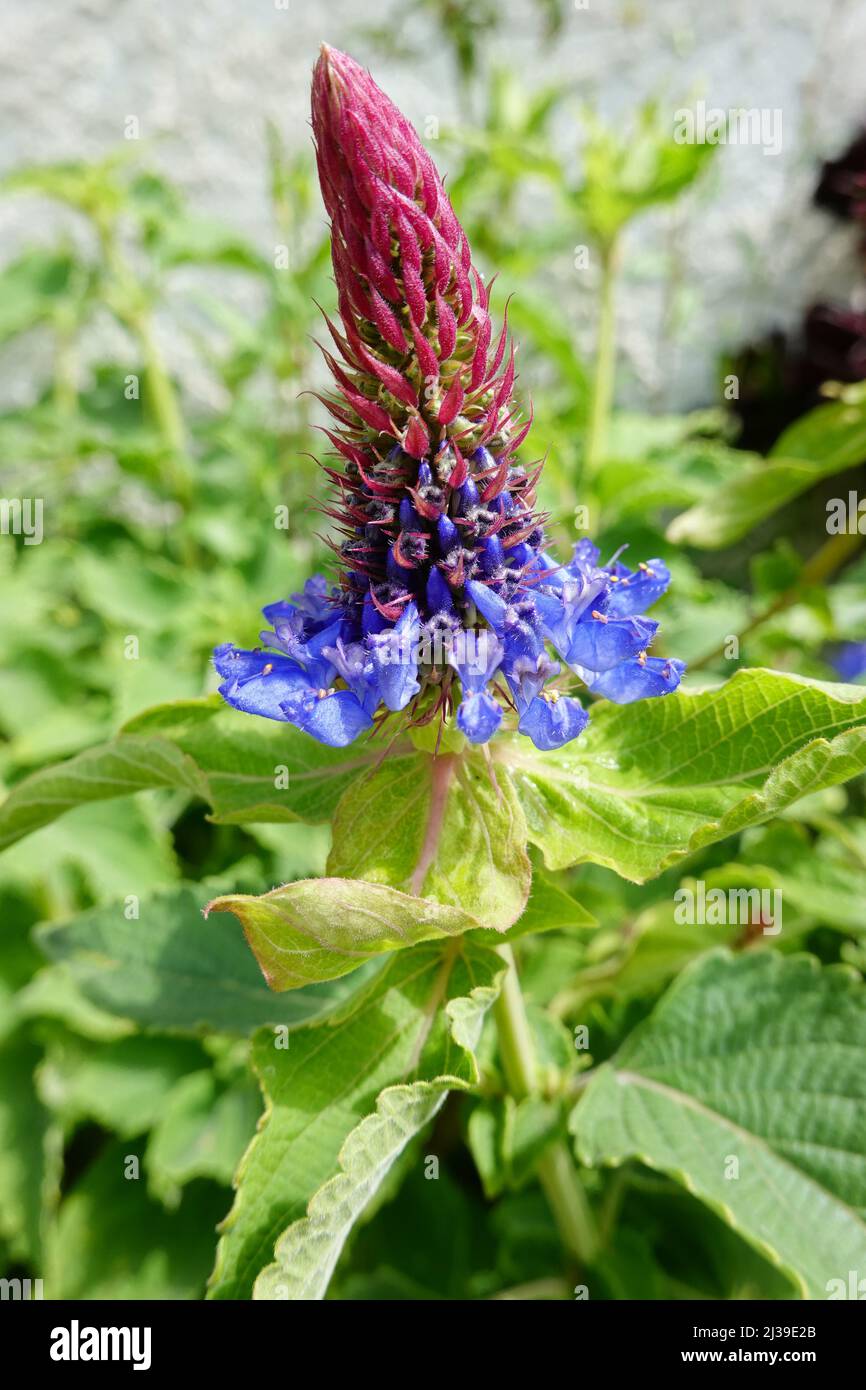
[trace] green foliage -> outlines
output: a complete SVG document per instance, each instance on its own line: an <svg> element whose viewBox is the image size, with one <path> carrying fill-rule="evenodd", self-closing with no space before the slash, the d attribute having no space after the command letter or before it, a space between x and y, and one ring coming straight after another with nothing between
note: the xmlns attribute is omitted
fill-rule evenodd
<svg viewBox="0 0 866 1390"><path fill-rule="evenodd" d="M864 1129L864 1076L859 1054L866 1040L866 991L844 971L821 970L813 960L784 960L765 954L741 958L711 954L682 976L647 1021L598 1072L570 1119L582 1159L588 1163L619 1163L632 1158L674 1175L799 1283L804 1296L825 1297L829 1280L861 1266L866 1253L866 1133Z"/></svg>
<svg viewBox="0 0 866 1390"><path fill-rule="evenodd" d="M396 53L438 24L462 79L459 121L440 135L454 205L521 346L520 388L532 394L537 425L523 457L549 452L540 494L558 550L588 533L607 557L628 540L634 557L661 555L674 575L655 649L694 667L677 696L620 709L595 700L587 733L557 754L503 734L486 755L449 736L439 757L422 733L330 750L292 729L228 711L213 693L210 650L226 638L255 643L258 605L293 591L326 560L314 512L318 304L333 307L329 255L310 158L289 156L275 127L265 130L262 174L274 225L265 248L203 213L162 173L156 149L11 172L0 197L54 210L56 226L0 268L0 346L37 364L22 398L0 404L0 493L46 498L44 543L0 535L0 906L0 1269L44 1278L47 1298L572 1298L577 1265L594 1298L819 1297L866 1258L863 1102L866 690L835 681L838 645L866 637L866 571L857 534L826 540L826 495L864 460L864 390L836 384L762 456L738 448L734 423L717 404L676 416L614 410L616 277L631 223L653 209L662 223L676 198L711 199L710 146L677 144L659 102L639 111L625 135L604 127L572 85L527 89L512 69L486 72L486 43L502 22L494 6L418 2L388 40ZM597 361L586 360L557 268L570 265L580 237L601 277ZM783 930L766 933L764 900L744 920L683 920L677 894L781 894ZM659 270L667 299L677 294L676 252ZM558 0L538 6L548 37L563 18ZM557 135L576 113L580 149Z"/></svg>

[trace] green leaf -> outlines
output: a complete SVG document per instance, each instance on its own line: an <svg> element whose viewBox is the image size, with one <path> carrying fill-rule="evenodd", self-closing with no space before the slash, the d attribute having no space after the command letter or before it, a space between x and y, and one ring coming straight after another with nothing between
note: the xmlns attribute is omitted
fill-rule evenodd
<svg viewBox="0 0 866 1390"><path fill-rule="evenodd" d="M744 536L768 516L827 477L856 465L866 459L866 394L861 400L835 402L817 407L785 430L767 459L745 454L741 476L726 482L673 520L667 530L667 540L710 549L723 548Z"/></svg>
<svg viewBox="0 0 866 1390"><path fill-rule="evenodd" d="M847 466L829 463L822 465L805 459L789 458L765 458L743 454L743 472L735 481L726 483L674 519L667 528L666 539L672 543L690 545L706 549L719 549L728 546L748 533L767 517L807 490L822 478Z"/></svg>
<svg viewBox="0 0 866 1390"><path fill-rule="evenodd" d="M391 756L376 772L360 777L343 795L335 814L328 874L384 884L461 909L481 925L503 930L520 916L528 897L532 872L526 852L526 828L523 813L507 773L493 778L488 764L479 756L431 755L418 751L402 757Z"/></svg>
<svg viewBox="0 0 866 1390"><path fill-rule="evenodd" d="M64 1200L48 1238L45 1271L45 1297L50 1299L173 1300L201 1298L212 1254L214 1227L224 1206L224 1192L211 1184L199 1183L187 1190L179 1209L169 1212L148 1198L143 1177L129 1176L135 1150L119 1143L109 1145L76 1182Z"/></svg>
<svg viewBox="0 0 866 1390"><path fill-rule="evenodd" d="M33 248L0 270L0 342L5 342L10 338L54 317L60 304L75 288L77 279L86 280L86 276L80 269L76 277L77 266L68 251Z"/></svg>
<svg viewBox="0 0 866 1390"><path fill-rule="evenodd" d="M164 739L127 737L80 754L59 766L40 770L17 785L0 808L0 848L6 847L41 826L46 825L71 808L91 802L106 800L154 787L175 787L203 796L207 794L200 770L176 746Z"/></svg>
<svg viewBox="0 0 866 1390"><path fill-rule="evenodd" d="M93 899L100 902L124 896L132 884L140 895L153 891L176 879L178 875L170 834L139 800L121 806L93 805L76 807L61 823L42 827L25 843L18 846L14 855L0 857L0 882L25 885L41 878L53 881L59 870L71 865L81 873Z"/></svg>
<svg viewBox="0 0 866 1390"><path fill-rule="evenodd" d="M548 868L558 869L590 860L638 883L654 876L687 853L769 818L806 794L847 780L866 769L866 692L857 686L833 685L759 669L740 671L722 687L693 694L686 692L625 707L604 704L594 709L589 727L579 740L554 753L537 753L523 740L502 741L494 753L507 763L526 814L530 840L542 850Z"/></svg>
<svg viewBox="0 0 866 1390"><path fill-rule="evenodd" d="M35 1092L32 1075L42 1055L40 1050L20 1036L4 1043L0 1051L0 1236L7 1243L14 1258L31 1261L38 1269L42 1245L44 1213L54 1196L59 1182L60 1156L59 1133Z"/></svg>
<svg viewBox="0 0 866 1390"><path fill-rule="evenodd" d="M518 1102L508 1095L482 1100L471 1114L468 1127L468 1141L487 1196L492 1199L509 1187L519 1187L531 1176L541 1155L564 1131L564 1118L561 1105L538 1096L529 1096Z"/></svg>
<svg viewBox="0 0 866 1390"><path fill-rule="evenodd" d="M832 1280L866 1264L866 1076L860 1060L866 1043L866 988L840 968L823 969L809 957L786 958L767 952L734 957L719 951L686 971L610 1062L602 1065L570 1119L583 1163L618 1164L633 1158L674 1176L798 1282L804 1296L826 1297Z"/></svg>
<svg viewBox="0 0 866 1390"><path fill-rule="evenodd" d="M146 1154L149 1190L167 1205L175 1207L180 1200L182 1188L195 1178L210 1178L225 1186L230 1185L238 1164L254 1133L261 1110L260 1096L254 1084L245 1078L222 1090L211 1070L201 1070L186 1076L173 1087L152 1130Z"/></svg>
<svg viewBox="0 0 866 1390"><path fill-rule="evenodd" d="M124 1138L142 1134L156 1122L173 1088L181 1078L202 1065L204 1059L200 1048L191 1041L161 1037L133 1036L100 1046L70 1036L53 1041L38 1074L38 1090L42 1101L69 1126L90 1119Z"/></svg>
<svg viewBox="0 0 866 1390"><path fill-rule="evenodd" d="M568 891L554 880L540 868L534 868L530 894L525 910L507 933L507 941L511 942L523 936L555 930L574 931L592 931L599 925L596 917ZM482 929L473 933L473 941L495 945L502 943L502 935L494 930Z"/></svg>
<svg viewBox="0 0 866 1390"><path fill-rule="evenodd" d="M14 1006L17 1019L38 1018L58 1019L72 1032L95 1041L111 1041L128 1035L134 1031L135 1024L102 1011L88 1000L65 965L49 965L40 971L15 995Z"/></svg>
<svg viewBox="0 0 866 1390"><path fill-rule="evenodd" d="M342 749L328 747L287 724L259 719L222 708L206 726L200 721L174 734L178 745L193 759L207 781L205 793L217 821L236 825L254 822L329 821L346 786L381 758L381 747L362 743Z"/></svg>
<svg viewBox="0 0 866 1390"><path fill-rule="evenodd" d="M185 1032L213 1031L244 1035L269 1022L294 1027L324 1015L341 1004L367 977L361 974L350 982L316 986L279 999L267 988L237 926L228 918L206 921L201 913L207 893L190 887L140 902L138 919L128 920L118 905L84 913L65 923L39 928L36 940L52 961L62 963L85 998L105 1013L133 1020L144 1028Z"/></svg>
<svg viewBox="0 0 866 1390"><path fill-rule="evenodd" d="M574 205L594 237L604 245L610 244L626 223L649 207L672 200L694 181L718 148L708 143L678 142L672 139L668 109L648 102L639 112L631 130L622 135L606 128L589 112L584 113L586 139L583 151L584 184L573 196Z"/></svg>
<svg viewBox="0 0 866 1390"><path fill-rule="evenodd" d="M115 741L84 752L58 766L42 769L16 785L0 809L0 849L31 833L75 806L125 796L147 788L172 787L209 801L215 820L233 824L329 820L348 783L382 756L378 748L331 749L285 724L257 719L227 710L216 697L200 700L184 700L153 709L134 719Z"/></svg>
<svg viewBox="0 0 866 1390"><path fill-rule="evenodd" d="M317 982L333 980L384 953L440 938L460 935L477 924L460 908L443 906L428 899L414 897L380 884L339 878L298 880L260 896L234 894L221 896L208 904L207 913L232 912L242 924L248 943L270 987L275 991L294 990Z"/></svg>
<svg viewBox="0 0 866 1390"><path fill-rule="evenodd" d="M223 1229L210 1295L216 1298L247 1297L257 1274L272 1257L277 1236L290 1225L283 1250L296 1262L292 1268L270 1273L260 1292L275 1283L286 1287L280 1296L319 1296L351 1223L415 1128L428 1120L450 1087L472 1085L478 1080L474 1049L485 1011L493 1001L502 961L493 951L464 942L444 948L431 945L392 955L374 982L337 1017L292 1035L288 1049L281 1048L279 1036L263 1031L253 1042L253 1060L265 1090L266 1120L238 1169L236 1201ZM305 1219L306 1206L324 1183L315 1208ZM296 1295L297 1288L316 1291Z"/></svg>

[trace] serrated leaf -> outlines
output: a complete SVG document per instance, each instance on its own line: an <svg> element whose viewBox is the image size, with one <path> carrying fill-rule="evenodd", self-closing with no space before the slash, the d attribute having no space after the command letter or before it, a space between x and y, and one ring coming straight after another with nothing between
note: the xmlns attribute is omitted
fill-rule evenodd
<svg viewBox="0 0 866 1390"><path fill-rule="evenodd" d="M493 779L488 765L478 756L441 755L435 758L420 751L389 758L377 771L357 779L345 793L336 809L328 871L333 876L366 879L462 909L480 925L503 930L519 917L527 901L531 878L524 816L507 773Z"/></svg>
<svg viewBox="0 0 866 1390"><path fill-rule="evenodd" d="M235 894L218 897L207 906L208 913L233 913L241 923L248 943L272 991L296 990L304 986L341 977L383 954L440 938L460 935L477 924L464 910L406 894L384 885L342 878L299 880L260 896Z"/></svg>
<svg viewBox="0 0 866 1390"><path fill-rule="evenodd" d="M331 749L285 724L259 720L228 710L210 698L179 701L143 712L112 742L84 752L58 766L41 769L15 786L0 809L0 850L78 805L130 795L149 788L168 787L182 790L209 803L215 820L231 824L258 822L328 821L348 784L382 756L378 747Z"/></svg>
<svg viewBox="0 0 866 1390"><path fill-rule="evenodd" d="M379 1093L396 1086L401 1094L386 1100L381 1122L364 1131L360 1143L375 1138L375 1181L380 1181L414 1119L423 1124L448 1087L472 1085L478 1077L473 1052L484 1013L494 999L502 961L493 951L464 943L444 947L427 945L391 956L374 982L335 1019L293 1034L285 1051L273 1033L261 1032L253 1042L253 1060L265 1090L266 1120L238 1169L235 1206L224 1224L211 1289L212 1298L248 1297L257 1274L272 1258L279 1232L305 1218L306 1206L321 1186L337 1175L344 1142L363 1121L373 1118ZM373 1172L356 1168L364 1155L357 1139L347 1149L349 1187L340 1184L313 1213L294 1271L284 1271L285 1286L319 1287L339 1251L347 1215L372 1191ZM289 1239L294 1250L298 1231Z"/></svg>
<svg viewBox="0 0 866 1390"><path fill-rule="evenodd" d="M866 1040L866 992L861 981L837 968L822 970L814 960L761 953L736 957L719 951L687 970L611 1061L601 1067L570 1118L582 1162L614 1165L633 1157L678 1179L798 1282L805 1296L827 1297L829 1281L866 1266L866 1075L861 1062Z"/></svg>
<svg viewBox="0 0 866 1390"><path fill-rule="evenodd" d="M363 974L346 983L329 983L280 998L267 988L236 924L228 918L203 919L202 911L207 895L203 890L188 887L140 902L138 919L127 920L120 904L87 912L65 923L43 927L37 930L37 941L52 961L63 964L86 999L105 1013L134 1021L144 1028L183 1032L212 1031L244 1035L265 1024L302 1025L340 1006L367 977Z"/></svg>
<svg viewBox="0 0 866 1390"><path fill-rule="evenodd" d="M540 848L549 869L589 861L601 864L638 883L654 876L686 854L771 817L806 794L847 780L866 769L866 693L857 686L833 685L760 669L740 671L722 687L692 695L686 692L629 706L599 705L582 737L556 753L538 754L523 741L503 741L494 754L507 763L526 814L530 841Z"/></svg>

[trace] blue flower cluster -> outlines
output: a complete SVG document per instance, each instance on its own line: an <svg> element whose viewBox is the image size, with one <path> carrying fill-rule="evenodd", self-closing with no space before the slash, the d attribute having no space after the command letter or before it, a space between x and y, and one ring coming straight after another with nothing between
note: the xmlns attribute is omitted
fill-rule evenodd
<svg viewBox="0 0 866 1390"><path fill-rule="evenodd" d="M447 583L427 587L423 603L408 601L396 619L386 618L375 604L344 589L330 590L321 575L308 581L303 593L263 609L271 628L260 634L264 648L246 652L226 642L213 654L224 700L241 711L291 723L329 746L345 746L372 726L377 713L408 711L410 719L457 707L456 726L473 743L485 743L498 731L507 708L516 714L517 729L542 750L555 749L580 735L589 717L579 700L550 684L566 666L593 692L619 704L670 693L679 685L684 663L647 654L659 623L643 615L668 587L670 573L659 559L630 570L617 559L601 567L598 549L585 539L576 545L571 560L561 567L539 548L520 558L520 567L498 565L465 580L459 610ZM548 643L562 660L551 658Z"/></svg>

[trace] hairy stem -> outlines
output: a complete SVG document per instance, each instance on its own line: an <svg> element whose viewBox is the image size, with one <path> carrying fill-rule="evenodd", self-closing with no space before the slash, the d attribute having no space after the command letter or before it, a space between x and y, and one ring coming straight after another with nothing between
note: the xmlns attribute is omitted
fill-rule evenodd
<svg viewBox="0 0 866 1390"><path fill-rule="evenodd" d="M555 1219L564 1246L582 1265L591 1264L597 1252L599 1242L595 1221L577 1171L565 1143L560 1140L545 1152L538 1164L537 1173ZM535 1050L513 953L510 947L504 945L497 948L507 967L502 989L494 1008L504 1072L510 1092L518 1101L535 1092L538 1086Z"/></svg>

